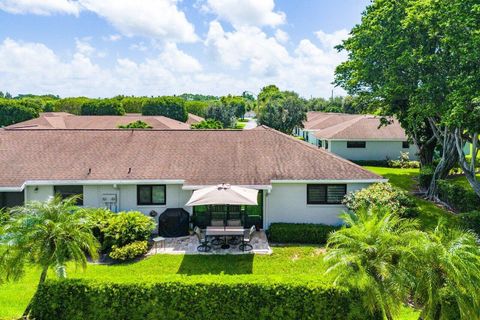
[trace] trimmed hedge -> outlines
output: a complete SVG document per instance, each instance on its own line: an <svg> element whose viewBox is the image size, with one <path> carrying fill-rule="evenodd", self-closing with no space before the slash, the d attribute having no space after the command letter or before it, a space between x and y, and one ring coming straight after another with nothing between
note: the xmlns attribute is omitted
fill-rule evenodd
<svg viewBox="0 0 480 320"><path fill-rule="evenodd" d="M227 319L231 320L244 319L365 319L367 313L361 305L362 296L358 291L327 285L300 283L286 283L274 284L267 281L256 282L240 276L236 282L228 281L223 282L215 281L192 281L187 279L179 282L135 283L122 284L114 283L97 283L78 280L48 281L40 286L33 302L31 316L35 319L81 320L98 319L108 320L113 319L145 320L156 319ZM380 315L368 315L368 319L380 319Z"/></svg>
<svg viewBox="0 0 480 320"><path fill-rule="evenodd" d="M188 115L184 100L177 97L164 96L162 97L150 98L146 98L143 103L142 108L142 115L158 115L163 116L183 122L186 122L188 118Z"/></svg>
<svg viewBox="0 0 480 320"><path fill-rule="evenodd" d="M112 259L125 261L126 260L130 260L142 255L146 254L148 250L148 241L136 241L125 245L123 247L119 247L115 245L112 246L112 250L109 255Z"/></svg>
<svg viewBox="0 0 480 320"><path fill-rule="evenodd" d="M467 212L477 210L480 208L480 199L473 190L465 188L456 184L450 182L446 180L438 180L438 195L441 200L445 202L452 207L455 211L462 212Z"/></svg>
<svg viewBox="0 0 480 320"><path fill-rule="evenodd" d="M282 223L272 223L268 229L269 235L269 239L271 242L282 243L293 243L316 244L325 244L330 233L341 228L340 227L320 224L304 224Z"/></svg>

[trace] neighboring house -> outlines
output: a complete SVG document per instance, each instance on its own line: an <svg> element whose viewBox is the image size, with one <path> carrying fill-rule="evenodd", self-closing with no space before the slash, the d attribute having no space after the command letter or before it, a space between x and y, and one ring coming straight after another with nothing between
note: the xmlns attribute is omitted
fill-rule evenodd
<svg viewBox="0 0 480 320"><path fill-rule="evenodd" d="M404 130L396 119L392 118L387 118L391 123L387 125L381 126L380 117L371 115L359 115L335 113L312 112L308 112L306 121L303 129L297 127L295 134L303 138L308 142L352 161L373 161L392 159L398 159L402 152L408 152L411 160L416 160L418 157L418 150L414 144L409 142Z"/></svg>
<svg viewBox="0 0 480 320"><path fill-rule="evenodd" d="M193 124L198 123L205 120L205 119L201 117L191 113L188 113L188 118L186 122L189 125Z"/></svg>
<svg viewBox="0 0 480 320"><path fill-rule="evenodd" d="M240 209L249 214L256 215L264 229L274 222L339 224L338 215L346 209L341 202L346 193L364 188L373 183L385 181L382 177L372 173L355 164L309 144L264 126L248 131L222 130L42 130L2 129L0 135L0 206L20 205L25 201L37 200L43 201L57 193L66 196L74 194L82 194L81 205L89 207L108 207L115 211L136 210L149 214L153 209L160 214L168 208L182 208L196 216L203 213L201 206L193 208L184 206L195 189L225 183L260 189L259 206Z"/></svg>
<svg viewBox="0 0 480 320"><path fill-rule="evenodd" d="M113 116L109 115L101 116L88 116L84 115L80 116L62 112L48 112L42 114L37 118L8 126L9 129L117 129L119 125L125 125L140 120L145 122L154 129L189 129L191 124L182 122L163 116L143 116L139 114L128 114L121 116ZM189 114L189 121L194 122L203 118Z"/></svg>

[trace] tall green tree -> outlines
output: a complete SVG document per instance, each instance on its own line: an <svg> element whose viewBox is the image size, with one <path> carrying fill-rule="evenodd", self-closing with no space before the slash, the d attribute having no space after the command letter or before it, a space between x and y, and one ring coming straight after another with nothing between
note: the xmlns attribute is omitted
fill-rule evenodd
<svg viewBox="0 0 480 320"><path fill-rule="evenodd" d="M206 111L206 120L214 120L218 121L222 124L223 128L233 128L236 122L235 111L230 105L222 103L221 101L217 101L210 103Z"/></svg>
<svg viewBox="0 0 480 320"><path fill-rule="evenodd" d="M41 271L39 286L46 280L49 269L54 269L57 275L62 278L66 277L66 268L67 262L72 261L83 268L87 267L87 255L93 258L97 258L99 245L88 226L85 216L76 205L78 198L74 197L63 200L58 196L44 202L30 202L21 207L12 208L9 220L0 228L0 265L1 275L7 280L19 280L24 274L26 269L34 265L40 267ZM24 312L24 316L28 316L31 306L31 300Z"/></svg>
<svg viewBox="0 0 480 320"><path fill-rule="evenodd" d="M275 92L271 95L267 93L272 89L269 88L265 94L261 93L258 97L263 97L263 106L260 107L257 115L258 123L261 125L265 125L285 133L291 135L296 127L303 127L303 122L306 121L306 110L305 101L299 97L297 93L286 91L280 92L272 91Z"/></svg>
<svg viewBox="0 0 480 320"><path fill-rule="evenodd" d="M188 118L188 113L185 104L185 100L179 97L175 97L163 96L164 97L149 98L145 99L142 108L142 115L159 115L171 118L182 122L186 122Z"/></svg>

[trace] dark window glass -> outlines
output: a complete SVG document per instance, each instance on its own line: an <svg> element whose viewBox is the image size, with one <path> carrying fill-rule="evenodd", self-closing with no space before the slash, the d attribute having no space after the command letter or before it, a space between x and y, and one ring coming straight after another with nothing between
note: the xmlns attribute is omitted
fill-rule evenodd
<svg viewBox="0 0 480 320"><path fill-rule="evenodd" d="M137 205L164 205L166 202L166 185L137 185Z"/></svg>
<svg viewBox="0 0 480 320"><path fill-rule="evenodd" d="M325 149L328 149L329 145L327 140L325 140Z"/></svg>
<svg viewBox="0 0 480 320"><path fill-rule="evenodd" d="M410 145L408 141L403 141L402 144L402 148L407 149L411 146Z"/></svg>
<svg viewBox="0 0 480 320"><path fill-rule="evenodd" d="M82 197L77 200L77 205L83 205L83 186L75 185L71 185L69 186L54 186L54 194L56 195L60 195L62 199L64 199L75 195L79 195Z"/></svg>
<svg viewBox="0 0 480 320"><path fill-rule="evenodd" d="M322 146L322 140L317 140L317 145L320 149Z"/></svg>
<svg viewBox="0 0 480 320"><path fill-rule="evenodd" d="M24 193L22 192L0 192L0 209L3 208L9 208L17 206L20 206L24 204Z"/></svg>
<svg viewBox="0 0 480 320"><path fill-rule="evenodd" d="M346 185L342 184L329 185L321 184L308 184L307 187L307 204L340 204L342 201L346 193Z"/></svg>
<svg viewBox="0 0 480 320"><path fill-rule="evenodd" d="M347 148L365 148L366 146L366 142L364 141L347 141Z"/></svg>

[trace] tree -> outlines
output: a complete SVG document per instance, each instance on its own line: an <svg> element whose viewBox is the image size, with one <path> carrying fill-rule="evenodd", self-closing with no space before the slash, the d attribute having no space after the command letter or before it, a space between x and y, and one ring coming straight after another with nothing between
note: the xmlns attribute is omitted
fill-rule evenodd
<svg viewBox="0 0 480 320"><path fill-rule="evenodd" d="M201 117L205 117L206 115L206 111L210 103L206 101L202 101L188 100L184 102L188 113L191 113Z"/></svg>
<svg viewBox="0 0 480 320"><path fill-rule="evenodd" d="M206 111L206 116L207 120L211 119L219 121L223 126L223 128L233 128L236 122L236 120L233 108L231 108L227 105L220 102L214 102L209 105Z"/></svg>
<svg viewBox="0 0 480 320"><path fill-rule="evenodd" d="M17 101L12 99L0 99L0 127L6 126L21 122L35 118L39 116L38 110L24 106Z"/></svg>
<svg viewBox="0 0 480 320"><path fill-rule="evenodd" d="M163 116L183 122L186 122L188 118L188 115L185 104L185 100L181 98L175 97L163 96L165 97L147 98L144 102L142 108L142 115L158 115Z"/></svg>
<svg viewBox="0 0 480 320"><path fill-rule="evenodd" d="M479 239L472 233L463 231L440 224L434 231L421 238L419 244L415 251L417 263L411 265L410 271L415 275L414 302L422 309L421 318L434 320L447 319L478 319L480 307L480 248L478 244Z"/></svg>
<svg viewBox="0 0 480 320"><path fill-rule="evenodd" d="M266 105L269 100L272 99L276 99L281 97L282 95L280 90L277 86L273 85L269 85L267 86L262 88L261 92L258 94L257 99L257 109L258 107L257 114L261 108Z"/></svg>
<svg viewBox="0 0 480 320"><path fill-rule="evenodd" d="M334 276L334 283L362 289L365 293L363 297L366 308L372 313L380 311L386 319L392 319L398 312L404 301L407 301L411 287L410 276L406 267L410 261L411 249L411 240L416 238L422 233L417 230L418 223L412 220L401 219L398 215L375 210L371 211L360 210L356 213L343 214L342 218L347 226L331 234L327 243L327 251L323 259L328 267L326 273Z"/></svg>
<svg viewBox="0 0 480 320"><path fill-rule="evenodd" d="M290 135L296 127L303 127L303 123L306 119L305 103L296 93L285 91L283 92L275 93L267 98L263 95L265 103L260 109L257 116L259 125L265 125Z"/></svg>
<svg viewBox="0 0 480 320"><path fill-rule="evenodd" d="M191 125L191 129L223 129L223 126L221 122L217 120L212 119L208 119L197 123L195 123Z"/></svg>
<svg viewBox="0 0 480 320"><path fill-rule="evenodd" d="M118 125L118 128L125 129L150 129L153 127L141 120L136 120L138 121L134 121L125 125Z"/></svg>
<svg viewBox="0 0 480 320"><path fill-rule="evenodd" d="M84 115L124 115L125 111L121 103L118 99L91 99L81 104L81 114Z"/></svg>
<svg viewBox="0 0 480 320"><path fill-rule="evenodd" d="M98 256L97 252L99 245L88 226L82 212L75 205L79 197L73 197L63 200L58 196L44 202L31 202L22 207L17 207L12 209L10 218L0 231L0 245L2 249L0 256L0 267L4 276L7 280L17 280L25 273L25 269L31 264L39 266L41 270L39 286L46 280L48 269L53 268L58 276L62 278L66 277L66 262L71 261L85 269L87 265L87 254L94 259ZM31 300L24 313L25 318L29 314L31 306Z"/></svg>
<svg viewBox="0 0 480 320"><path fill-rule="evenodd" d="M225 96L220 99L221 103L226 107L232 109L234 114L236 118L242 118L243 120L246 110L246 105L247 105L245 101L242 97L227 95L229 96Z"/></svg>

